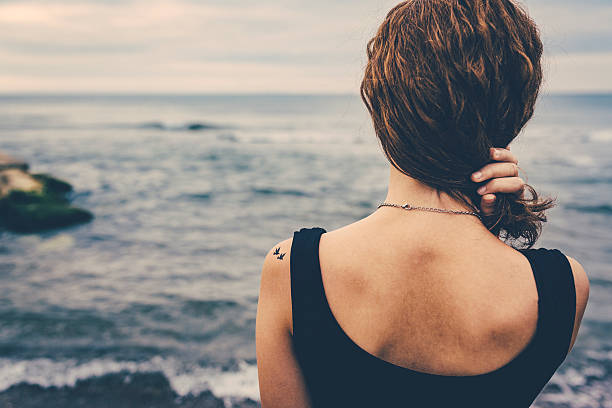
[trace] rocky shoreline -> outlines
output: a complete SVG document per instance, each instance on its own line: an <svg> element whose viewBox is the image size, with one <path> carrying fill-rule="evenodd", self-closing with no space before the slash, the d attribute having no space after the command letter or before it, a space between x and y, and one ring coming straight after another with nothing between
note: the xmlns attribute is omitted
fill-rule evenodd
<svg viewBox="0 0 612 408"><path fill-rule="evenodd" d="M29 166L26 162L7 155L0 152L0 228L19 233L32 233L52 229L66 227L91 221L94 215L87 210L76 207L70 205L69 195L73 189L69 183L46 174L33 174L29 172Z"/></svg>

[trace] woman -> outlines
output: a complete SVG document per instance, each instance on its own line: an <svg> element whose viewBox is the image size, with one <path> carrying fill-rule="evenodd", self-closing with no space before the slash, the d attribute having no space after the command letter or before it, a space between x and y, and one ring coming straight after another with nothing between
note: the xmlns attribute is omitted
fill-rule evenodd
<svg viewBox="0 0 612 408"><path fill-rule="evenodd" d="M523 190L513 155L501 147L509 145L531 117L542 79L541 63L542 45L534 22L512 0L411 0L392 8L368 47L368 62L361 88L362 96L371 114L378 139L391 165L387 200L369 216L339 230L303 229L273 248L264 262L257 321L257 352L262 407L529 407L572 348L588 298L589 283L581 264L556 250L514 249L534 246L552 199L541 199L529 185Z"/></svg>

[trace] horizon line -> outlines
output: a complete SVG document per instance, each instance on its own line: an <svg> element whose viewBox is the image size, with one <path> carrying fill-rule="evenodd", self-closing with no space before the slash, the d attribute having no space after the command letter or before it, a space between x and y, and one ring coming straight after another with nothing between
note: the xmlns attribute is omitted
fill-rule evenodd
<svg viewBox="0 0 612 408"><path fill-rule="evenodd" d="M37 97L60 97L64 96L69 97L73 96L77 97L81 96L85 97L98 96L104 97L139 96L145 97L146 96L156 97L163 96L179 96L183 97L190 96L231 96L235 97L256 96L307 96L311 97L322 96L336 96L340 97L347 96L360 96L359 92L279 92L275 91L269 92L264 91L258 92L153 92L129 92L113 91L109 92L93 91L71 91L67 92L51 91L27 91L5 92L0 91L0 98L28 96ZM605 96L612 95L612 88L611 90L593 91L588 90L582 91L541 91L540 96Z"/></svg>

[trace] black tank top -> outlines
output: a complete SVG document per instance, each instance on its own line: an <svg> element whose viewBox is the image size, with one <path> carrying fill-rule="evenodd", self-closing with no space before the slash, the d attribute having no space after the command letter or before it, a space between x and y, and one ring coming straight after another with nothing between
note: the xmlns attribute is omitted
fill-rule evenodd
<svg viewBox="0 0 612 408"><path fill-rule="evenodd" d="M398 366L374 356L355 344L341 328L332 313L325 295L321 274L318 252L319 240L325 229L301 229L294 234L290 258L294 348L314 408L325 407L470 407L496 407L528 408L566 357L573 331L576 308L576 298L572 269L567 259L560 251L543 249L521 251L530 262L538 292L538 318L536 331L528 345L511 361L499 369L485 374L472 376L448 376L425 373Z"/></svg>

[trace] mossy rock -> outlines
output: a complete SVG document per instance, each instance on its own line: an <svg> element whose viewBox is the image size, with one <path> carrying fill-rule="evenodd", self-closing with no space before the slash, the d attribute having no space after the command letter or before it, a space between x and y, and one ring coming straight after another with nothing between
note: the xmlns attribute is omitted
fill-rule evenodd
<svg viewBox="0 0 612 408"><path fill-rule="evenodd" d="M64 227L91 221L94 217L89 211L71 206L63 193L70 184L50 178L54 181L42 180L44 187L42 193L36 192L13 191L7 196L0 200L0 224L5 228L15 232L28 233Z"/></svg>
<svg viewBox="0 0 612 408"><path fill-rule="evenodd" d="M44 194L63 195L67 194L72 192L73 188L70 184L62 180L58 179L46 174L33 174L32 177L43 185L43 190Z"/></svg>

